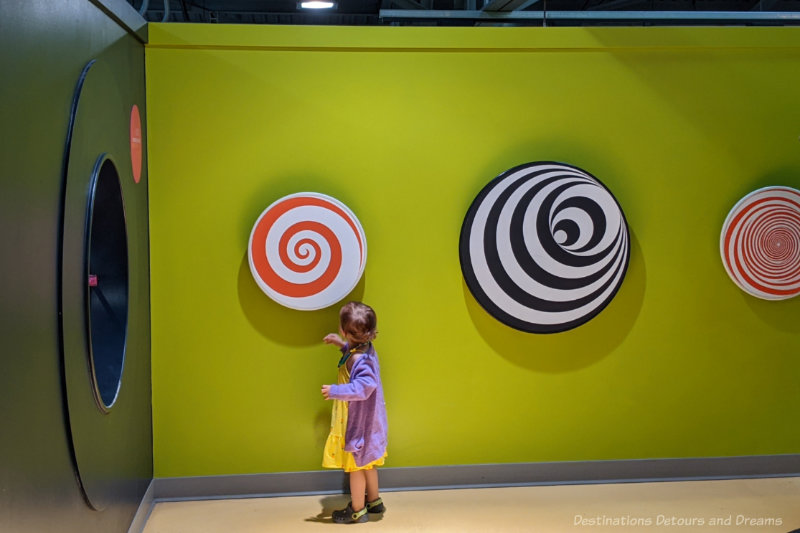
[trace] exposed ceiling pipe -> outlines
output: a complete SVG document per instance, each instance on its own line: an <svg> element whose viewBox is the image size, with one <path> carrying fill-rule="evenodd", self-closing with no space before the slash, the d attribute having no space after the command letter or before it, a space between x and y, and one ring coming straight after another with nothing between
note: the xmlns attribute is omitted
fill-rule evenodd
<svg viewBox="0 0 800 533"><path fill-rule="evenodd" d="M491 11L495 12L504 11L512 11L517 9L517 5L521 4L523 0L490 0L489 2L485 3L482 9L484 11Z"/></svg>
<svg viewBox="0 0 800 533"><path fill-rule="evenodd" d="M733 25L776 23L783 25L800 25L800 12L740 12L698 11L547 11L545 16L544 11L523 11L501 12L442 10L387 10L381 9L378 16L384 21L443 20L455 20L485 22L527 22L556 20L568 22L603 22L607 21L626 22L631 24L647 22L675 25L700 22Z"/></svg>
<svg viewBox="0 0 800 533"><path fill-rule="evenodd" d="M161 22L167 22L170 14L170 9L169 0L164 0L164 14L162 19Z"/></svg>
<svg viewBox="0 0 800 533"><path fill-rule="evenodd" d="M139 10L139 14L143 16L147 10L149 5L149 0L143 0L143 2Z"/></svg>

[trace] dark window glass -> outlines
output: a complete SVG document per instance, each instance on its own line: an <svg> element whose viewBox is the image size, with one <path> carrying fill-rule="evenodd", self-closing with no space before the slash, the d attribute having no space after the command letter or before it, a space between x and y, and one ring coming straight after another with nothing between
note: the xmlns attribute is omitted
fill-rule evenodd
<svg viewBox="0 0 800 533"><path fill-rule="evenodd" d="M126 224L120 180L117 170L112 160L104 155L98 159L90 185L87 224L86 262L88 271L88 286L87 326L90 342L90 365L93 377L96 397L102 409L107 410L115 403L120 389L125 355L128 309L128 262Z"/></svg>

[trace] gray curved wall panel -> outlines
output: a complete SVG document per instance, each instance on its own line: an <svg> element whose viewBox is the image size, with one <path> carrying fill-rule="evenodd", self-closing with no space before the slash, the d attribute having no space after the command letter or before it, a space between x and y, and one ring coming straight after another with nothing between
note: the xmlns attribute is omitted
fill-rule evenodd
<svg viewBox="0 0 800 533"><path fill-rule="evenodd" d="M131 104L139 105L146 139L143 44L89 0L5 0L0 3L0 130L0 285L0 362L0 402L0 531L108 533L126 532L152 476L149 297L146 154L140 184L132 181L130 156L125 146L104 147L104 142L90 139L72 145L72 161L95 160L102 151L113 152L122 184L127 224L129 267L129 331L122 385L117 402L106 414L91 401L69 407L68 391L78 398L93 398L83 330L69 329L63 337L72 339L73 371L66 375L59 315L61 276L62 199L67 196L64 179L65 147L75 86L85 64L94 59L102 62L118 86L120 106L114 116L102 119L106 128L128 130ZM73 442L92 447L87 453L98 461L87 465L89 483L102 484L102 496L92 509L82 485ZM85 289L83 277L63 282L67 292ZM85 191L78 191L73 202L84 202ZM64 329L83 326L64 322Z"/></svg>

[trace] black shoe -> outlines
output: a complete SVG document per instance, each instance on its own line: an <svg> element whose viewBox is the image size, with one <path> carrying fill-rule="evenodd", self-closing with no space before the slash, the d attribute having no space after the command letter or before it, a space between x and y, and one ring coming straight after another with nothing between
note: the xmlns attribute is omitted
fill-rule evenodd
<svg viewBox="0 0 800 533"><path fill-rule="evenodd" d="M375 500L371 502L367 502L366 505L368 512L372 514L383 513L387 510L380 497Z"/></svg>
<svg viewBox="0 0 800 533"><path fill-rule="evenodd" d="M350 502L345 509L333 511L332 516L333 522L345 524L354 523L363 523L368 521L367 508L366 506L358 512L354 511Z"/></svg>

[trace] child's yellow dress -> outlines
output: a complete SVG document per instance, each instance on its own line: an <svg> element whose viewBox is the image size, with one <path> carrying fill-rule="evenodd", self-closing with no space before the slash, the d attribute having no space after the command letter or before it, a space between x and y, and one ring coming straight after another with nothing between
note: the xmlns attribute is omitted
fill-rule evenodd
<svg viewBox="0 0 800 533"><path fill-rule="evenodd" d="M333 400L332 416L330 433L325 444L322 466L326 468L343 468L345 472L351 472L359 470L369 470L376 466L383 466L385 462L385 456L362 467L357 466L352 454L344 450L348 413L348 402L340 400ZM347 361L339 365L337 383L340 385L349 383L350 377Z"/></svg>

